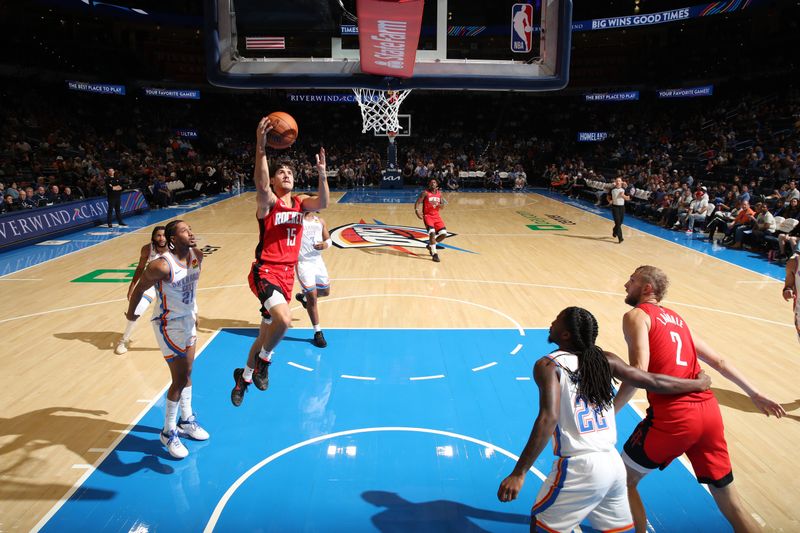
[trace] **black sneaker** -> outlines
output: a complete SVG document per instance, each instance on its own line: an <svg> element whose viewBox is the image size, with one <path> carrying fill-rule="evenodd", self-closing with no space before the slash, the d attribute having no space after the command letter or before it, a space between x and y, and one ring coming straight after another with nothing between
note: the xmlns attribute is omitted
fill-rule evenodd
<svg viewBox="0 0 800 533"><path fill-rule="evenodd" d="M256 357L255 367L253 375L253 383L257 389L263 391L267 390L269 383L269 377L268 370L271 363L270 361L264 361L258 354Z"/></svg>
<svg viewBox="0 0 800 533"><path fill-rule="evenodd" d="M432 260L435 262L440 262L440 258L439 258L438 254L433 254L432 256Z"/></svg>
<svg viewBox="0 0 800 533"><path fill-rule="evenodd" d="M320 348L324 348L328 345L325 339L322 331L317 331L319 332L315 332L313 342L314 345Z"/></svg>
<svg viewBox="0 0 800 533"><path fill-rule="evenodd" d="M307 307L307 300L305 299L305 295L302 293L298 293L295 295L295 299L299 302L300 302L304 309L308 308Z"/></svg>
<svg viewBox="0 0 800 533"><path fill-rule="evenodd" d="M120 221L119 226L123 227L127 227L128 225L127 223L121 222Z"/></svg>
<svg viewBox="0 0 800 533"><path fill-rule="evenodd" d="M240 406L249 385L243 378L243 368L235 368L233 375L236 384L231 392L231 400L234 406Z"/></svg>

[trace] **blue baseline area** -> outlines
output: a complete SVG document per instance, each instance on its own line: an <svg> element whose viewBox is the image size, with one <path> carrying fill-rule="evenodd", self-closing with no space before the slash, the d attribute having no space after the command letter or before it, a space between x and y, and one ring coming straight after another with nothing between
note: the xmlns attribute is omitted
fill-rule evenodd
<svg viewBox="0 0 800 533"><path fill-rule="evenodd" d="M0 276L8 275L45 262L98 244L157 223L173 219L200 208L230 198L231 194L221 194L213 197L208 197L182 203L178 205L156 210L150 210L138 215L124 217L124 222L129 226L120 228L115 222L113 228L109 228L104 224L98 226L56 236L47 241L40 243L0 252Z"/></svg>
<svg viewBox="0 0 800 533"><path fill-rule="evenodd" d="M503 504L495 496L500 481L510 472L527 439L537 411L537 387L529 378L534 361L552 349L545 330L432 330L327 330L328 348L321 350L311 345L312 330L292 329L277 350L270 373L270 390L263 392L250 388L241 407L235 409L229 402L233 367L241 365L256 334L255 328L222 330L205 348L193 367L193 405L212 438L205 442L186 441L190 456L182 461L172 459L157 439L165 408L163 395L42 529L46 531L142 531L166 528L198 532L211 523L216 530L335 532L528 531L529 512L542 481L530 473L518 500ZM679 462L643 480L641 488L654 531L731 531L708 494ZM622 441L640 420L629 406L617 417ZM554 458L548 446L535 463L534 467L546 475Z"/></svg>
<svg viewBox="0 0 800 533"><path fill-rule="evenodd" d="M339 199L338 203L390 203L399 203L414 204L420 193L420 189L414 190L381 190L360 190L348 191Z"/></svg>
<svg viewBox="0 0 800 533"><path fill-rule="evenodd" d="M375 204L388 203L407 203L414 204L422 188L409 189L384 190L378 189L366 190L351 190L346 192L337 203L371 203ZM463 193L491 193L496 194L497 190L491 190L476 188L463 188L456 192ZM453 191L443 190L446 193L453 193Z"/></svg>
<svg viewBox="0 0 800 533"><path fill-rule="evenodd" d="M692 235L688 235L681 231L672 231L626 213L624 225L677 244L701 253L717 258L746 269L781 281L785 280L785 268L777 264L768 262L762 255L743 250L733 250L715 243L709 242L705 234L696 232ZM579 199L571 199L561 194L538 188L535 193L560 202L595 214L613 222L613 218L610 209L606 207L597 207L591 202Z"/></svg>

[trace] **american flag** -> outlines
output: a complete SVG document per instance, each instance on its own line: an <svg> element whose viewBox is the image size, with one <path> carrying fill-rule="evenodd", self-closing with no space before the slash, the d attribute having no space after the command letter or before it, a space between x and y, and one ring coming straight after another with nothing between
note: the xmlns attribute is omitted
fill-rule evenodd
<svg viewBox="0 0 800 533"><path fill-rule="evenodd" d="M285 49L285 37L246 37L245 39L246 49L250 50L259 49Z"/></svg>

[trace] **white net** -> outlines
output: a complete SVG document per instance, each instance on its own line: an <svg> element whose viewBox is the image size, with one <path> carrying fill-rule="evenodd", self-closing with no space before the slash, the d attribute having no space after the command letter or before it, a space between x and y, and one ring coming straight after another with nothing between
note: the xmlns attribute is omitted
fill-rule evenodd
<svg viewBox="0 0 800 533"><path fill-rule="evenodd" d="M411 91L410 89L395 91L389 91L355 88L353 90L361 110L363 122L362 133L372 130L378 133L398 132L402 129L398 120L399 106Z"/></svg>

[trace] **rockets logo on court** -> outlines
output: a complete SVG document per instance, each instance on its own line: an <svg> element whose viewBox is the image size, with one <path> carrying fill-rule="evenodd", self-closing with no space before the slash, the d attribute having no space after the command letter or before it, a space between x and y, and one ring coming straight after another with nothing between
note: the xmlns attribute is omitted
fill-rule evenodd
<svg viewBox="0 0 800 533"><path fill-rule="evenodd" d="M390 247L409 254L414 254L408 248L425 249L429 238L425 228L405 226L389 225L377 221L371 224L362 220L358 223L353 223L337 227L330 231L331 239L334 245L340 248L348 248L353 249L379 247ZM448 244L440 243L443 248L449 248L471 253L467 250L460 249ZM448 231L447 239L457 235Z"/></svg>
<svg viewBox="0 0 800 533"><path fill-rule="evenodd" d="M530 52L532 48L533 12L533 5L518 3L512 6L511 35L511 51L515 53L526 53Z"/></svg>

